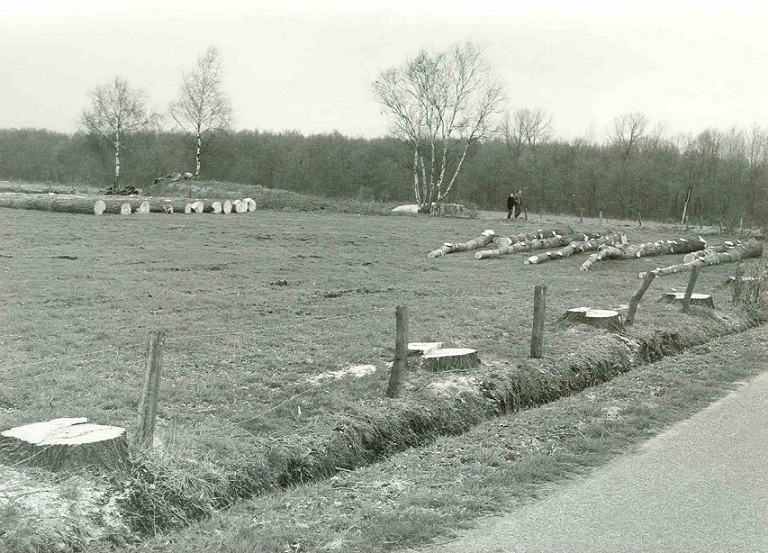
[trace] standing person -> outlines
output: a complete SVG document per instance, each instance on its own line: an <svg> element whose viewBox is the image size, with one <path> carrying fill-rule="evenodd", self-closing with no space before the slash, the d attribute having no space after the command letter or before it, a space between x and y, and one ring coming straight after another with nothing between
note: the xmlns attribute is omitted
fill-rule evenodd
<svg viewBox="0 0 768 553"><path fill-rule="evenodd" d="M519 190L515 193L511 193L507 200L507 204L508 212L507 219L510 219L514 214L514 218L517 219L521 213L522 209L521 190Z"/></svg>

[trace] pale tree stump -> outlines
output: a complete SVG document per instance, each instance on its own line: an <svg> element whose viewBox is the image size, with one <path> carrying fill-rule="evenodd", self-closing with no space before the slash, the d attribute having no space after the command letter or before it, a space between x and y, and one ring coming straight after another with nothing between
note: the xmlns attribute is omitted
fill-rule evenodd
<svg viewBox="0 0 768 553"><path fill-rule="evenodd" d="M692 293L690 299L690 303L693 305L697 305L713 309L715 309L713 300L710 294ZM670 292L665 294L665 298L667 302L683 302L685 295L683 292Z"/></svg>
<svg viewBox="0 0 768 553"><path fill-rule="evenodd" d="M245 205L246 205L247 211L248 212L252 212L256 211L257 206L255 201L251 198L246 198L242 200Z"/></svg>
<svg viewBox="0 0 768 553"><path fill-rule="evenodd" d="M94 207L94 214L98 215L102 215L105 212L106 208L106 203L102 200L100 199L95 202Z"/></svg>
<svg viewBox="0 0 768 553"><path fill-rule="evenodd" d="M125 203L121 204L120 210L120 214L123 215L127 215L131 214L132 210L130 203Z"/></svg>
<svg viewBox="0 0 768 553"><path fill-rule="evenodd" d="M211 212L215 214L221 214L222 212L222 202L216 201L214 201L211 205Z"/></svg>
<svg viewBox="0 0 768 553"><path fill-rule="evenodd" d="M584 323L586 314L592 308L586 307L578 307L576 308L568 309L565 314L565 319L577 323Z"/></svg>
<svg viewBox="0 0 768 553"><path fill-rule="evenodd" d="M14 428L0 433L0 462L11 465L28 465L42 467L52 470L66 470L84 468L92 468L111 471L124 469L128 459L128 446L124 428L92 424L88 424L86 418L61 418L44 422L34 423Z"/></svg>
<svg viewBox="0 0 768 553"><path fill-rule="evenodd" d="M223 214L231 214L233 207L233 203L229 200L225 200L222 204L222 210Z"/></svg>
<svg viewBox="0 0 768 553"><path fill-rule="evenodd" d="M137 215L138 214L149 214L150 212L150 202L145 200L140 204L136 210Z"/></svg>
<svg viewBox="0 0 768 553"><path fill-rule="evenodd" d="M619 332L623 330L624 326L619 313L614 310L590 309L585 313L584 318L585 323L595 327L602 328L611 332Z"/></svg>
<svg viewBox="0 0 768 553"><path fill-rule="evenodd" d="M424 355L431 352L436 350L442 348L444 342L409 342L408 345L408 355Z"/></svg>
<svg viewBox="0 0 768 553"><path fill-rule="evenodd" d="M240 214L248 212L248 205L242 201L240 200L234 200L232 203L233 210L238 214Z"/></svg>
<svg viewBox="0 0 768 553"><path fill-rule="evenodd" d="M466 370L478 366L480 361L476 350L465 348L446 348L444 349L436 349L425 354L422 358L423 367L429 370L437 372L441 371Z"/></svg>

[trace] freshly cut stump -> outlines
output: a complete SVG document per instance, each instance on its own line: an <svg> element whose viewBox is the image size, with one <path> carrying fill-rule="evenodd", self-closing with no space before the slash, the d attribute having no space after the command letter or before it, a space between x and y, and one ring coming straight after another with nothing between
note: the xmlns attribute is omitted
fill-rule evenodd
<svg viewBox="0 0 768 553"><path fill-rule="evenodd" d="M111 471L124 469L128 459L128 447L125 428L88 424L86 418L61 418L20 426L0 433L0 462L12 465L21 464L43 467L54 471L83 468L93 468Z"/></svg>
<svg viewBox="0 0 768 553"><path fill-rule="evenodd" d="M99 215L103 214L105 212L106 208L106 203L102 200L100 199L95 202L94 207L94 214Z"/></svg>
<svg viewBox="0 0 768 553"><path fill-rule="evenodd" d="M594 309L589 309L584 316L584 322L592 326L605 329L611 332L619 332L623 330L624 326L620 314L616 311L612 310Z"/></svg>
<svg viewBox="0 0 768 553"><path fill-rule="evenodd" d="M125 203L121 204L120 210L120 214L123 215L130 215L132 212L132 208L130 204L131 203Z"/></svg>
<svg viewBox="0 0 768 553"><path fill-rule="evenodd" d="M476 350L465 348L447 348L443 349L437 349L426 353L423 357L423 366L427 369L433 371L464 370L478 366L480 363Z"/></svg>
<svg viewBox="0 0 768 553"><path fill-rule="evenodd" d="M592 309L588 307L578 307L576 308L568 309L565 314L565 319L568 320L579 323L585 322L585 317L587 312L588 312Z"/></svg>
<svg viewBox="0 0 768 553"><path fill-rule="evenodd" d="M409 355L423 355L431 352L438 349L442 348L444 342L409 342L408 345L408 351Z"/></svg>
<svg viewBox="0 0 768 553"><path fill-rule="evenodd" d="M710 294L692 293L690 300L691 305L698 305L714 309L714 302ZM683 302L685 294L682 292L670 292L665 295L666 300L669 302Z"/></svg>

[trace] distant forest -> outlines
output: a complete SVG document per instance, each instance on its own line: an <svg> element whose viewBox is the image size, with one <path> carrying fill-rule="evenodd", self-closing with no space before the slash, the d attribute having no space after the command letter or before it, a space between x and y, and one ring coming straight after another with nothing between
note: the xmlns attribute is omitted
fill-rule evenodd
<svg viewBox="0 0 768 553"><path fill-rule="evenodd" d="M758 128L745 131L733 129L726 132L710 129L696 135L672 139L648 138L629 145L608 141L604 145L581 139L566 142L553 139L533 147L501 138L473 144L449 200L483 209L505 210L505 201L510 192L521 189L528 213L564 213L596 217L601 210L606 217L636 219L639 212L644 220L680 221L688 190L691 194L687 212L691 223L731 225L768 225L768 136ZM402 143L390 138L367 139L346 137L336 132L307 136L294 132L239 131L215 134L205 146L202 179L207 181L234 182L321 196L404 203L413 202L412 154ZM107 188L114 177L114 152L109 145L81 132L73 135L34 129L0 129L0 180L92 185ZM177 171L194 171L195 157L194 138L180 132L134 133L126 137L122 158L121 184L142 188L158 177Z"/></svg>

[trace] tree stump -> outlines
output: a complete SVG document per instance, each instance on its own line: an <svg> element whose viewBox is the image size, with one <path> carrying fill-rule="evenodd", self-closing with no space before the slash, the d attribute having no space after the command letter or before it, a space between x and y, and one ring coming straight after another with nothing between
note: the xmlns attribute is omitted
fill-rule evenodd
<svg viewBox="0 0 768 553"><path fill-rule="evenodd" d="M427 369L435 372L453 370L466 370L478 366L480 361L476 350L465 348L446 348L444 349L437 349L426 353L423 357L423 366Z"/></svg>
<svg viewBox="0 0 768 553"><path fill-rule="evenodd" d="M248 212L248 205L241 200L237 199L239 200L234 200L232 203L233 210L238 214L240 214Z"/></svg>
<svg viewBox="0 0 768 553"><path fill-rule="evenodd" d="M444 342L409 342L408 345L408 355L423 355L429 353L438 349L442 348Z"/></svg>
<svg viewBox="0 0 768 553"><path fill-rule="evenodd" d="M145 200L139 206L136 210L136 213L141 214L149 214L150 212L150 205L149 201Z"/></svg>
<svg viewBox="0 0 768 553"><path fill-rule="evenodd" d="M229 200L225 200L222 204L222 212L225 214L231 214L233 206L232 202Z"/></svg>
<svg viewBox="0 0 768 553"><path fill-rule="evenodd" d="M611 332L619 332L623 330L624 326L619 313L614 310L590 309L585 313L584 318L585 323L595 327L602 328Z"/></svg>
<svg viewBox="0 0 768 553"><path fill-rule="evenodd" d="M242 202L246 205L247 211L248 212L252 212L256 211L257 206L255 201L251 198L245 198Z"/></svg>
<svg viewBox="0 0 768 553"><path fill-rule="evenodd" d="M690 300L691 305L698 305L712 309L714 309L714 302L710 294L692 293ZM670 292L665 294L665 298L667 302L683 302L685 294L682 292Z"/></svg>
<svg viewBox="0 0 768 553"><path fill-rule="evenodd" d="M56 471L83 468L92 468L110 471L124 469L128 459L128 446L124 428L91 424L87 424L87 418L61 418L21 426L0 433L0 462L14 465L21 464L42 467Z"/></svg>
<svg viewBox="0 0 768 553"><path fill-rule="evenodd" d="M94 207L94 214L98 215L102 215L105 212L106 208L106 203L102 200L100 199L95 202Z"/></svg>
<svg viewBox="0 0 768 553"><path fill-rule="evenodd" d="M120 207L120 214L123 215L127 215L131 214L132 210L130 203L125 202L127 203L122 203Z"/></svg>
<svg viewBox="0 0 768 553"><path fill-rule="evenodd" d="M217 214L221 214L222 212L222 202L218 201L214 201L211 205L210 210L212 213Z"/></svg>
<svg viewBox="0 0 768 553"><path fill-rule="evenodd" d="M565 314L565 319L577 323L581 323L585 322L585 317L587 312L592 309L588 307L578 307L576 308L568 309Z"/></svg>

